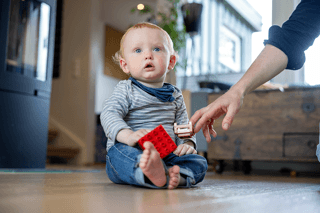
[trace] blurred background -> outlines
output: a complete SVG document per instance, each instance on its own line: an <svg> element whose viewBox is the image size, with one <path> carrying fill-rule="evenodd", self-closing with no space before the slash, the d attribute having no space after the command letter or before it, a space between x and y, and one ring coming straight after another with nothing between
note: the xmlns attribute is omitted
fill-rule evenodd
<svg viewBox="0 0 320 213"><path fill-rule="evenodd" d="M10 14L6 12L1 20L3 29L10 27L9 33L2 33L2 38L6 39L23 28L23 20L30 20L31 26L36 17L43 17L40 12L35 13L37 7L31 2L41 2L50 6L48 22L50 29L48 48L48 64L45 76L31 74L28 78L48 83L46 89L36 89L31 91L31 95L41 99L42 90L46 99L45 110L37 120L19 124L30 127L30 122L35 122L28 132L41 131L43 136L25 134L30 136L29 143L34 145L33 150L37 150L37 144L42 144L42 152L46 156L38 166L43 168L45 164L92 165L105 163L105 147L106 139L99 121L99 116L102 110L103 103L112 93L114 88L119 81L128 78L112 60L112 56L119 48L119 42L126 29L139 22L148 21L161 25L171 36L179 35L173 38L180 56L179 64L174 71L170 72L166 80L182 89L188 110L189 115L213 101L239 80L264 47L263 41L268 38L268 30L271 25L280 25L287 20L300 0L266 0L262 1L248 0L207 0L189 1L183 0L174 2L167 0L85 0L29 1L10 0L11 4L1 6L3 12L6 7ZM318 89L320 82L319 60L320 42L318 38L306 52L307 60L304 67L296 71L285 71L260 88L249 97L246 105L228 133L221 130L219 120L216 125L219 137L208 145L204 139L202 133L198 133L199 152L206 157L215 170L222 172L227 168L239 169L239 163L247 174L252 169L280 170L284 168L297 171L319 172L319 164L315 156L315 147L319 142L320 93ZM8 148L6 144L13 140L11 135L1 137L1 143L6 153L1 153L4 163L15 153L19 155L22 151L7 151L21 145L22 135L18 137L16 144ZM3 63L15 66L18 59L12 59L6 54L7 46L1 45ZM29 11L26 19L21 18L21 24L12 16L17 7L21 11ZM6 121L7 125L2 124L2 129L10 127L13 135L15 131L13 125L17 118ZM2 163L1 167L19 167L18 164ZM12 103L5 107L12 108L12 115L21 109L14 108ZM20 166L23 167L37 167L34 162ZM5 94L9 89L3 86L0 90ZM25 64L36 62L25 59ZM2 98L12 100L3 94ZM0 71L5 75L9 70ZM42 119L44 124L36 123ZM17 28L12 24L18 22ZM18 74L25 76L27 72ZM28 38L23 41L28 44ZM32 109L26 109L26 114Z"/></svg>

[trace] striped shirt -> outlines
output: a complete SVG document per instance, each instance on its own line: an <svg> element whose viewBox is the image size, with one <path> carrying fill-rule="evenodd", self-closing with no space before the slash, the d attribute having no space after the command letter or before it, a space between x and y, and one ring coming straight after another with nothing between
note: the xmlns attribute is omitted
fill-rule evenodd
<svg viewBox="0 0 320 213"><path fill-rule="evenodd" d="M152 130L161 124L176 144L177 146L191 140L194 144L196 149L196 140L194 135L191 139L179 139L174 133L174 122L179 125L188 123L188 117L183 97L181 92L176 86L173 95L176 99L172 102L163 102L154 96L149 94L133 84L131 80L124 80L119 82L115 88L113 93L110 98L106 99L104 103L102 112L100 117L102 126L108 139L107 146L108 151L115 143L118 132L123 129L131 129L133 132L141 129L148 129Z"/></svg>

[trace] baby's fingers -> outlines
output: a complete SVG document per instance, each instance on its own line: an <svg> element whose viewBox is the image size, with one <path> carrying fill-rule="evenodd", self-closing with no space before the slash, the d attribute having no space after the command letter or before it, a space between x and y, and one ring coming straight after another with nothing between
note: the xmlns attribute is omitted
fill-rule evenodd
<svg viewBox="0 0 320 213"><path fill-rule="evenodd" d="M188 148L185 154L197 154L197 152L192 146L188 146Z"/></svg>
<svg viewBox="0 0 320 213"><path fill-rule="evenodd" d="M178 156L182 156L188 154L197 154L197 152L192 146L184 144L182 144L177 147L177 148L173 153L177 155Z"/></svg>
<svg viewBox="0 0 320 213"><path fill-rule="evenodd" d="M180 153L183 147L182 143L181 145L180 145L175 149L177 150L173 150L175 151L173 152L174 154L179 156Z"/></svg>
<svg viewBox="0 0 320 213"><path fill-rule="evenodd" d="M136 133L138 140L150 132L152 130L146 129L141 129L136 132Z"/></svg>
<svg viewBox="0 0 320 213"><path fill-rule="evenodd" d="M140 130L143 135L145 135L149 133L150 132L152 131L149 129L142 129Z"/></svg>
<svg viewBox="0 0 320 213"><path fill-rule="evenodd" d="M190 154L190 148L193 149L191 146L187 145L184 144L182 149L179 155L180 156L188 154Z"/></svg>
<svg viewBox="0 0 320 213"><path fill-rule="evenodd" d="M193 152L195 151L196 153L196 151L193 147L189 147L187 151L186 150L186 154L197 154Z"/></svg>

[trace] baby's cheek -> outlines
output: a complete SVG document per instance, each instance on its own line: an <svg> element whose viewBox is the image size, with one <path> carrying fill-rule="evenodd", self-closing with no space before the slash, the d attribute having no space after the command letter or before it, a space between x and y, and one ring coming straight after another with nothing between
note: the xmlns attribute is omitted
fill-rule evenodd
<svg viewBox="0 0 320 213"><path fill-rule="evenodd" d="M164 57L160 57L158 58L158 62L160 66L161 67L165 67L166 65L166 59Z"/></svg>

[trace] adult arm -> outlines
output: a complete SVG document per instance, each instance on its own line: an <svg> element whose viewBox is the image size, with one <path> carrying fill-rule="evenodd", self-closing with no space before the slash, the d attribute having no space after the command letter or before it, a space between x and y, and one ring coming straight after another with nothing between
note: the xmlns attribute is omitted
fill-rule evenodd
<svg viewBox="0 0 320 213"><path fill-rule="evenodd" d="M216 133L213 129L212 125L215 119L219 118L221 115L226 114L225 118L223 119L222 126L224 130L228 130L233 120L235 115L240 109L245 95L267 81L271 79L285 69L297 69L301 68L305 61L304 51L313 44L314 39L320 34L320 1L310 0L302 0L290 17L281 27L277 26L272 26L269 31L269 39L264 42L266 46L241 79L230 90L206 107L199 110L191 117L190 121L195 124L197 122L194 130L197 132L202 128L205 137L208 143L211 141L210 134L215 137ZM209 118L212 121L208 122Z"/></svg>
<svg viewBox="0 0 320 213"><path fill-rule="evenodd" d="M195 132L197 132L202 128L205 137L207 142L211 142L210 134L216 137L216 133L213 129L212 125L207 122L210 118L214 120L220 117L221 115L226 114L223 120L222 125L223 129L228 130L232 122L236 113L240 110L244 96L248 93L275 76L285 69L288 60L286 55L282 51L275 47L267 44L260 54L240 80L233 86L227 92L212 103L208 105L208 106L197 111L195 113L190 120L192 123L196 123L198 121L194 129Z"/></svg>
<svg viewBox="0 0 320 213"><path fill-rule="evenodd" d="M315 39L319 36L320 32L320 1L316 0L302 0L293 12L287 21L280 27L276 25L270 27L269 32L269 39L264 41L264 44L269 44L275 46L286 54L288 58L288 63L286 69L296 70L301 68L305 61L305 56L304 51L310 47L313 43Z"/></svg>

